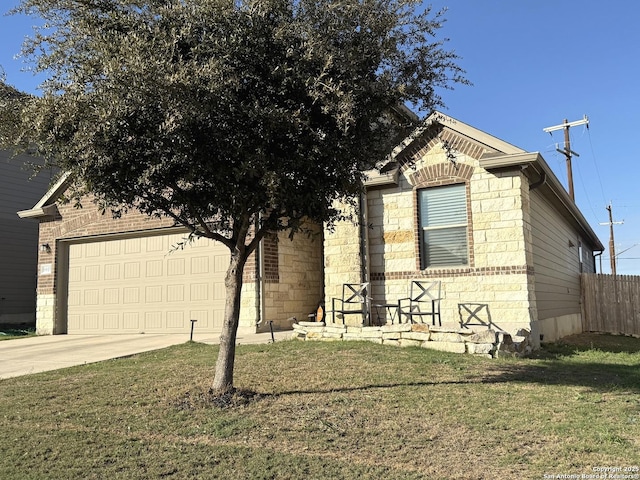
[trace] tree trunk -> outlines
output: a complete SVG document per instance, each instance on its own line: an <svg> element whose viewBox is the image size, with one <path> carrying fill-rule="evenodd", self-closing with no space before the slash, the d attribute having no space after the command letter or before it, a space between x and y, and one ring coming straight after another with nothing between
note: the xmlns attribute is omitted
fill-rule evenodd
<svg viewBox="0 0 640 480"><path fill-rule="evenodd" d="M226 298L223 328L220 337L220 347L215 369L214 379L212 388L219 395L234 391L233 381L234 363L235 358L236 338L239 322L242 282L244 266L246 261L245 254L236 249L232 253L229 267L225 278Z"/></svg>

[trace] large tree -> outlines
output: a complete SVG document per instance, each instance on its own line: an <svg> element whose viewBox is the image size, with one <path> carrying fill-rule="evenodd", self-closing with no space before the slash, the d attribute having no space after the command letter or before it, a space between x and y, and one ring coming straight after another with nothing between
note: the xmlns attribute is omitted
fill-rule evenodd
<svg viewBox="0 0 640 480"><path fill-rule="evenodd" d="M442 103L436 90L464 80L456 58L435 35L443 18L416 0L23 0L17 11L38 16L47 24L24 44L23 53L47 76L42 95L24 102L19 138L11 137L11 143L36 145L41 154L69 174L76 198L91 191L100 206L117 214L132 208L151 216L168 216L196 237L209 237L229 247L230 261L225 281L227 300L213 387L219 394L233 390L233 372L243 270L248 257L267 233L286 230L293 234L301 230L304 220L332 223L342 216L334 201L356 196L362 188L362 173L387 156L401 132L413 127L416 119L402 113L402 106L409 103L423 113Z"/></svg>

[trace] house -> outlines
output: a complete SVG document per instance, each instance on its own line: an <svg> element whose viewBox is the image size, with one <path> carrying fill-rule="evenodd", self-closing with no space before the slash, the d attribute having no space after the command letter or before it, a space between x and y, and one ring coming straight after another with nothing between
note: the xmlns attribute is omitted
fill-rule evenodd
<svg viewBox="0 0 640 480"><path fill-rule="evenodd" d="M186 236L186 229L175 226L171 220L151 218L133 211L117 219L100 211L89 198L82 199L82 209L60 201L68 186L64 176L32 208L19 212L20 217L39 220L39 243L43 246L38 257L37 312L37 333L42 334L189 333L193 319L195 333L221 332L225 300L224 278L230 257L227 247L206 239L200 239L181 248L175 248ZM267 330L272 319L274 328L290 328L292 312L307 314L316 309L322 297L322 241L300 236L291 240L285 234L265 238L245 266L239 334Z"/></svg>
<svg viewBox="0 0 640 480"><path fill-rule="evenodd" d="M28 208L36 202L46 190L51 179L48 171L41 171L36 177L26 164L35 162L34 158L28 155L13 156L13 153L7 150L0 150L0 221L3 225L0 229L0 299L0 324L35 324L36 274L36 264L38 245L38 228L36 224L22 221L16 216L16 211Z"/></svg>
<svg viewBox="0 0 640 480"><path fill-rule="evenodd" d="M272 320L275 327L288 328L291 316L304 319L323 300L329 310L333 299L341 296L342 284L368 282L372 303L392 305L407 294L410 279L440 280L442 292L441 324L457 327L478 305L493 327L515 334L523 328L531 332L534 344L581 331L580 272L595 272L594 255L604 247L540 154L528 152L436 111L394 150L391 161L380 170L371 171L352 222L344 222L322 232L322 241L299 236L291 240L285 235L265 239L246 267L242 297L240 331L264 331ZM170 220L129 213L117 219L101 213L87 197L81 209L59 201L67 188L64 178L30 209L19 212L20 217L38 219L40 227L38 270L37 323L38 333L186 333L195 319L197 331L219 332L224 306L224 277L229 255L225 247L203 239L182 249L172 249L186 234Z"/></svg>
<svg viewBox="0 0 640 480"><path fill-rule="evenodd" d="M581 331L580 276L581 272L595 272L595 253L603 251L603 246L581 213L540 154L525 151L439 112L435 112L393 152L392 161L379 171L372 172L366 183L366 193L359 201L359 225L345 221L331 232L325 231L324 250L325 303L340 297L343 283L370 282L369 293L373 303L392 304L409 295L409 279L438 280L442 290L441 313L442 325L456 327L481 305L484 318L478 316L482 324L491 320L492 327L514 334L523 329L529 330L534 345Z"/></svg>

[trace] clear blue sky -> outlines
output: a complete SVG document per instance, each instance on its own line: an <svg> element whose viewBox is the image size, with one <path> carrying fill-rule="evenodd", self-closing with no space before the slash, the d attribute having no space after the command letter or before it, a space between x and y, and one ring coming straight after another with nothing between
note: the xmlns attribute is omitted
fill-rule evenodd
<svg viewBox="0 0 640 480"><path fill-rule="evenodd" d="M614 227L619 274L640 274L640 146L638 128L640 124L640 56L640 30L636 27L640 14L640 2L623 0L434 0L428 3L436 10L447 6L446 22L439 35L450 39L448 46L461 57L460 62L473 86L456 86L454 90L441 92L446 105L445 113L528 151L539 151L562 182L566 185L565 157L556 152L556 143L563 147L563 132L544 133L543 128L561 124L565 118L571 122L589 116L589 130L582 126L571 128L571 149L581 155L572 159L576 202L605 247L602 259L603 273L610 273L608 248L609 228L599 224L608 222L607 204L612 203L614 219L625 223ZM39 81L27 72L19 72L25 65L13 58L19 51L24 35L30 35L33 19L0 16L0 65L5 69L7 82L23 91L35 92ZM2 0L1 13L16 4L17 0Z"/></svg>

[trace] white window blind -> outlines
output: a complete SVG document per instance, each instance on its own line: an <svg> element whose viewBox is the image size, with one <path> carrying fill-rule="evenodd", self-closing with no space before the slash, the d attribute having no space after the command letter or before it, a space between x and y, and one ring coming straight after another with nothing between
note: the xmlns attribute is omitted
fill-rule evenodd
<svg viewBox="0 0 640 480"><path fill-rule="evenodd" d="M456 266L468 264L467 232L467 213L466 190L465 184L454 185L425 189L418 191L419 225L421 232L421 262L422 268L441 266Z"/></svg>

